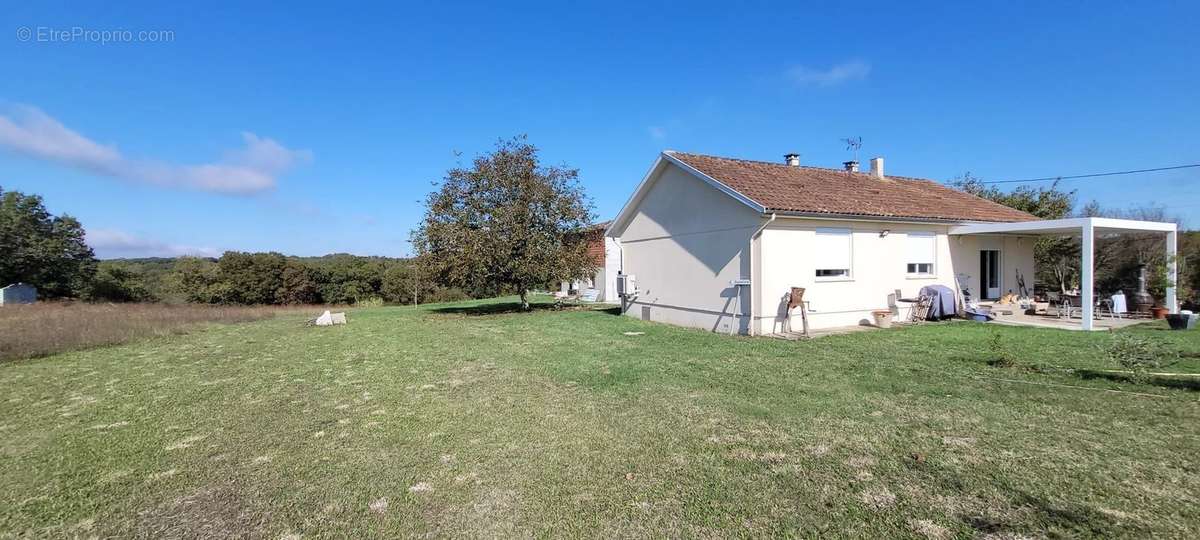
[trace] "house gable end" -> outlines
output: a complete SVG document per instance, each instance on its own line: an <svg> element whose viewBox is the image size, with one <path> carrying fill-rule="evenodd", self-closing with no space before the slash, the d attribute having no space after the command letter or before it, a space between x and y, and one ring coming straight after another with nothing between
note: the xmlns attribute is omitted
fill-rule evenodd
<svg viewBox="0 0 1200 540"><path fill-rule="evenodd" d="M622 237L647 196L655 187L664 174L671 170L681 172L698 180L697 186L707 184L714 193L718 194L759 214L766 210L763 206L717 180L697 170L674 157L673 152L668 150L660 154L644 178L605 233L608 237Z"/></svg>

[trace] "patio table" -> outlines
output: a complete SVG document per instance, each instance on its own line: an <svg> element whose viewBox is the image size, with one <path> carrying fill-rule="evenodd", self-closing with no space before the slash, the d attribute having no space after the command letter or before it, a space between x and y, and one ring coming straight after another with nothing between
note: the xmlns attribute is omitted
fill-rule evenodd
<svg viewBox="0 0 1200 540"><path fill-rule="evenodd" d="M902 302L914 305L909 310L909 322L920 322L920 317L918 310L922 299L918 297L916 298L897 298L897 302Z"/></svg>
<svg viewBox="0 0 1200 540"><path fill-rule="evenodd" d="M1070 318L1073 311L1082 307L1082 295L1078 294L1062 294L1058 312L1060 318L1064 317L1063 309L1066 308L1065 318Z"/></svg>
<svg viewBox="0 0 1200 540"><path fill-rule="evenodd" d="M1072 294L1063 294L1061 297L1068 306L1067 308L1066 317L1070 318L1073 312L1082 308L1082 295ZM1096 307L1101 307L1108 310L1111 319L1115 317L1112 307L1113 303L1112 296L1096 294L1093 298L1097 298L1096 303ZM1096 319L1102 319L1102 310L1098 309L1094 311L1093 317ZM1063 317L1061 305L1060 303L1059 316Z"/></svg>

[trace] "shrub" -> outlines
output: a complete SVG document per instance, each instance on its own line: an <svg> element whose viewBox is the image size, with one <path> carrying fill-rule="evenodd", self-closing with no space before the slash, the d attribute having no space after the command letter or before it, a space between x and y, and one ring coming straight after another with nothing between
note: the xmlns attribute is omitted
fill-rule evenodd
<svg viewBox="0 0 1200 540"><path fill-rule="evenodd" d="M371 296L357 301L354 305L357 307L380 307L384 305L384 301L382 298L375 296Z"/></svg>
<svg viewBox="0 0 1200 540"><path fill-rule="evenodd" d="M987 342L990 355L988 361L988 365L995 367L1013 367L1016 363L1012 354L1007 348L999 331L993 331L989 337Z"/></svg>
<svg viewBox="0 0 1200 540"><path fill-rule="evenodd" d="M1179 359L1179 352L1164 346L1161 342L1155 341L1129 334L1116 334L1109 343L1107 349L1107 355L1111 360L1132 373L1130 378L1136 382L1143 382L1149 378L1148 374L1149 370L1158 369L1172 364Z"/></svg>
<svg viewBox="0 0 1200 540"><path fill-rule="evenodd" d="M102 261L84 296L86 300L105 302L145 302L157 300L146 287L143 278L133 271L108 261Z"/></svg>
<svg viewBox="0 0 1200 540"><path fill-rule="evenodd" d="M446 287L444 288L439 288L433 291L420 301L423 303L434 303L451 302L465 300L472 297L464 290L456 287Z"/></svg>

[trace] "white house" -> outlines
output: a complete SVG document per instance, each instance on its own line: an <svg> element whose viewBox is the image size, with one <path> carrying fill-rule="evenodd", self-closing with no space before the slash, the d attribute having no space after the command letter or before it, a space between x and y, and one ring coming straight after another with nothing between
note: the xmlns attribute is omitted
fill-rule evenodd
<svg viewBox="0 0 1200 540"><path fill-rule="evenodd" d="M961 281L976 299L994 299L1008 292L1031 296L1034 285L1034 243L1039 234L1080 233L1084 238L1084 328L1091 328L1091 239L1097 232L1150 231L1168 232L1168 252L1174 253L1174 224L1095 219L1042 221L1031 215L927 180L884 175L882 158L872 158L870 172L859 172L856 162L846 162L844 170L801 166L797 154L788 154L783 164L666 151L662 153L605 234L615 243L617 271L629 278L621 301L624 314L644 319L718 331L763 334L781 332L788 318L787 297L791 287L804 287L811 327L824 328L858 324L871 319L871 311L887 308L887 296L898 288L904 296L914 296L924 285L941 284L959 292ZM1174 311L1173 290L1167 300Z"/></svg>

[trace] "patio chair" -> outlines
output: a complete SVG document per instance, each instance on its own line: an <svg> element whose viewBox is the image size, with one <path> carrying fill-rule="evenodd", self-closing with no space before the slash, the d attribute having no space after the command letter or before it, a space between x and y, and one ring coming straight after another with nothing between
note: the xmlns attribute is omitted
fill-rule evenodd
<svg viewBox="0 0 1200 540"><path fill-rule="evenodd" d="M929 295L921 295L917 303L913 307L911 311L911 321L915 323L924 322L927 318L931 306L933 301L933 297Z"/></svg>
<svg viewBox="0 0 1200 540"><path fill-rule="evenodd" d="M888 304L893 313L896 317L897 321L910 321L908 322L923 320L925 314L920 314L918 318L918 311L920 308L920 297L912 298L907 298L903 296L901 289L894 289L894 294L888 296ZM901 318L901 303L905 304L909 309L907 317ZM927 305L924 313L929 310Z"/></svg>
<svg viewBox="0 0 1200 540"><path fill-rule="evenodd" d="M1080 301L1071 296L1062 296L1059 305L1059 314L1060 318L1064 317L1070 319L1076 310L1081 309L1081 306L1076 304Z"/></svg>
<svg viewBox="0 0 1200 540"><path fill-rule="evenodd" d="M1046 291L1046 298L1051 307L1055 308L1056 312L1061 316L1061 303L1062 301L1060 292L1056 292Z"/></svg>
<svg viewBox="0 0 1200 540"><path fill-rule="evenodd" d="M1115 318L1113 314L1111 297L1100 294L1095 296L1093 304L1094 310L1093 312L1096 319L1102 319L1106 311L1108 312L1108 317L1111 319Z"/></svg>
<svg viewBox="0 0 1200 540"><path fill-rule="evenodd" d="M791 318L792 311L799 306L802 322L802 336L809 336L809 323L807 319L807 302L803 298L805 292L805 288L799 287L791 287L787 299L787 316L784 321L784 328L785 332L792 333Z"/></svg>

